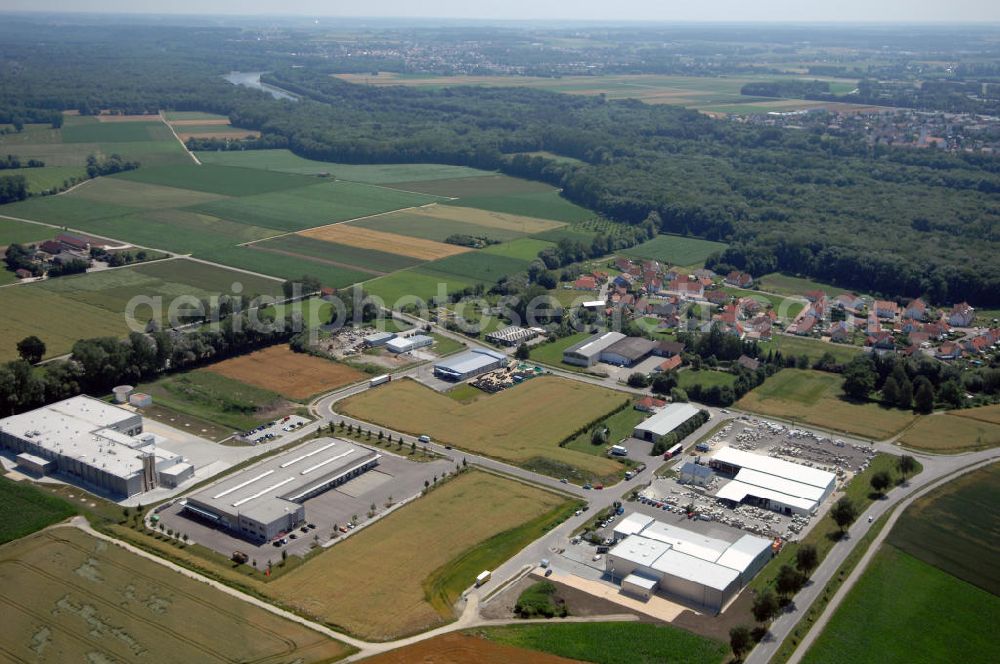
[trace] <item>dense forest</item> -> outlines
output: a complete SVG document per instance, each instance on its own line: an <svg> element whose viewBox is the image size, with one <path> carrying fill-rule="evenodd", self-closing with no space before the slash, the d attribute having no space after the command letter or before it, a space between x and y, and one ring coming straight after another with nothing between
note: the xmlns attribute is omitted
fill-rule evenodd
<svg viewBox="0 0 1000 664"><path fill-rule="evenodd" d="M149 28L76 30L74 40L57 41L59 26L39 28L52 48L37 49L38 34L0 26L0 115L18 113L23 117L64 108L137 112L164 109L213 111L227 114L236 126L260 130L264 136L247 144L201 141L200 148L287 147L303 157L344 162L436 162L474 166L545 181L562 188L565 197L620 222L636 224L655 217L661 230L728 241L730 248L709 261L719 271L732 267L760 275L777 269L803 274L851 288L901 297L923 295L940 304L964 299L979 305L1000 305L1000 265L997 260L1000 207L1000 160L991 156L869 147L862 139L831 136L819 128L801 131L739 125L676 107L557 94L528 89L484 88L421 89L352 85L329 75L337 68L319 58L289 56L285 42L266 50L254 36L235 28ZM227 84L220 75L233 69L270 69L262 80L301 95L302 101L278 101L261 92ZM518 153L548 151L580 159L584 164L564 163Z"/></svg>

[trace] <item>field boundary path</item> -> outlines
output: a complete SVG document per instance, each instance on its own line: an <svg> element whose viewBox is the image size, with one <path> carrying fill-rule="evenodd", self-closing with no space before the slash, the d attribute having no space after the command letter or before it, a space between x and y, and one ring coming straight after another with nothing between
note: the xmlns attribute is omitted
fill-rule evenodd
<svg viewBox="0 0 1000 664"><path fill-rule="evenodd" d="M898 519L910 504L919 498L943 485L953 481L963 475L996 462L996 459L990 459L968 466L948 475L912 494L899 504L883 528L871 543L863 556L851 573L833 596L818 619L804 637L789 659L787 664L798 664L819 636L848 593L866 570L871 560L878 551Z"/></svg>
<svg viewBox="0 0 1000 664"><path fill-rule="evenodd" d="M172 125L167 120L163 111L161 110L158 114L162 122L166 125L173 135L176 140L180 143L185 152L189 155L196 165L201 166L202 163L193 152L189 150L183 140L179 136Z"/></svg>
<svg viewBox="0 0 1000 664"><path fill-rule="evenodd" d="M768 634L744 660L746 664L766 664L808 611L870 527L869 516L874 521L886 514L909 498L917 498L925 489L933 488L955 476L1000 459L1000 448L945 457L934 455L915 455L924 467L923 472L904 484L893 488L883 500L877 500L861 515L847 531L847 535L836 543L811 577L810 581L794 598L789 610L778 617L771 625ZM883 529L883 533L888 533L894 520ZM840 590L849 589L852 584L846 583ZM899 455L899 450L895 449L892 453Z"/></svg>

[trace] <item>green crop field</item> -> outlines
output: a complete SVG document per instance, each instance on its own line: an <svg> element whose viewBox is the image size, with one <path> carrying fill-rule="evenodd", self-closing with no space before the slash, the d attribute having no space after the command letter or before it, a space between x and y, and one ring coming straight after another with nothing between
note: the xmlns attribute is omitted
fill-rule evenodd
<svg viewBox="0 0 1000 664"><path fill-rule="evenodd" d="M198 191L116 178L107 178L103 177L89 181L69 194L75 199L92 202L142 209L171 208L186 207L218 200L223 197L219 195Z"/></svg>
<svg viewBox="0 0 1000 664"><path fill-rule="evenodd" d="M432 196L403 192L366 184L339 181L314 184L315 180L310 180L311 186L213 202L197 206L192 209L243 223L289 231L302 230L322 225L429 203L439 199ZM269 173L247 169L230 169L240 170L267 178L287 178L306 179L301 176Z"/></svg>
<svg viewBox="0 0 1000 664"><path fill-rule="evenodd" d="M369 639L384 640L425 630L452 618L451 603L463 589L472 584L484 565L490 570L537 537L553 522L566 516L566 505L574 505L563 497L528 484L473 470L448 481L405 507L380 520L267 585L264 593L327 623Z"/></svg>
<svg viewBox="0 0 1000 664"><path fill-rule="evenodd" d="M470 634L481 635L490 640L521 648L545 652L575 660L605 664L659 664L663 662L674 664L721 664L729 653L728 644L700 636L669 625L629 622L599 623L580 623L517 625L471 629Z"/></svg>
<svg viewBox="0 0 1000 664"><path fill-rule="evenodd" d="M451 198L467 198L489 196L518 195L537 193L547 193L555 191L553 187L546 184L498 174L489 174L488 176L471 178L467 177L429 181L417 181L397 183L397 188Z"/></svg>
<svg viewBox="0 0 1000 664"><path fill-rule="evenodd" d="M49 494L38 489L29 481L15 482L0 475L0 544L18 539L76 514L74 506L58 497Z"/></svg>
<svg viewBox="0 0 1000 664"><path fill-rule="evenodd" d="M0 246L5 247L11 244L20 243L26 243L48 239L55 236L56 230L50 227L7 219L0 219Z"/></svg>
<svg viewBox="0 0 1000 664"><path fill-rule="evenodd" d="M54 224L73 226L87 220L126 215L138 211L133 208L114 204L90 202L84 203L74 196L75 192L69 194L56 196L35 197L19 202L0 206L0 215L8 216Z"/></svg>
<svg viewBox="0 0 1000 664"><path fill-rule="evenodd" d="M264 421L289 414L294 411L295 406L276 393L237 381L207 370L199 370L185 373L169 375L147 384L139 386L139 390L152 396L155 403L181 413L197 417L228 428L235 432L248 430Z"/></svg>
<svg viewBox="0 0 1000 664"><path fill-rule="evenodd" d="M528 381L511 389L466 404L460 403L412 380L395 381L381 389L353 396L342 402L340 407L345 414L409 433L428 434L434 439L522 466L547 468L549 474L576 479L603 479L615 476L619 467L617 462L557 446L561 441L592 420L615 409L625 400L619 393L603 388L555 377L545 376Z"/></svg>
<svg viewBox="0 0 1000 664"><path fill-rule="evenodd" d="M301 664L329 663L352 653L351 647L159 564L71 527L40 533L4 547L0 553L0 602L9 634L4 639L5 658L11 661L92 662L196 662L210 664L233 662L297 662Z"/></svg>
<svg viewBox="0 0 1000 664"><path fill-rule="evenodd" d="M498 255L530 262L534 261L538 257L538 253L545 249L555 246L553 243L532 238L522 238L509 242L490 246L483 250L484 254Z"/></svg>
<svg viewBox="0 0 1000 664"><path fill-rule="evenodd" d="M98 122L83 124L65 124L61 131L63 143L120 143L170 141L175 141L170 130L161 122Z"/></svg>
<svg viewBox="0 0 1000 664"><path fill-rule="evenodd" d="M985 662L994 659L987 653L996 651L992 631L1000 614L1000 597L982 590L887 544L877 554L857 584L851 589L825 629L801 661L807 664L851 662L857 664L913 664L947 662ZM988 558L979 558L981 568Z"/></svg>
<svg viewBox="0 0 1000 664"><path fill-rule="evenodd" d="M659 261L673 265L689 266L703 263L713 253L722 251L728 246L720 243L697 238L669 235L659 235L653 239L621 252L624 255L640 258Z"/></svg>
<svg viewBox="0 0 1000 664"><path fill-rule="evenodd" d="M454 276L492 284L503 276L526 270L531 260L491 254L482 251L458 254L434 261L426 264L420 268L423 273L435 275L440 274L446 277Z"/></svg>
<svg viewBox="0 0 1000 664"><path fill-rule="evenodd" d="M231 247L236 243L249 242L275 236L279 231L235 222L188 210L165 209L161 210L148 210L123 216L116 216L76 222L74 226L84 231L118 239L144 246L158 248L179 253L192 253L204 258L210 258L213 250Z"/></svg>
<svg viewBox="0 0 1000 664"><path fill-rule="evenodd" d="M134 296L161 297L164 317L172 299L183 294L205 299L211 295L230 292L234 283L241 283L244 295L252 293L278 295L282 292L280 281L266 279L188 260L170 260L87 274L55 278L38 283L0 289L0 306L9 311L18 311L18 316L8 318L0 333L0 359L7 360L16 357L15 344L30 334L38 335L46 344L48 357L69 352L74 342L80 339L102 336L124 336L128 331L125 315L126 306ZM152 313L148 306L136 307L135 314L140 323L148 320Z"/></svg>
<svg viewBox="0 0 1000 664"><path fill-rule="evenodd" d="M440 295L445 296L451 292L461 290L480 282L476 279L447 274L427 272L419 267L394 273L365 282L364 287L369 293L382 299L386 305L391 307L403 298L418 298L426 302Z"/></svg>
<svg viewBox="0 0 1000 664"><path fill-rule="evenodd" d="M535 234L534 237L543 240L556 243L563 239L589 244L597 234L596 232L582 228L575 224L564 226L564 227Z"/></svg>
<svg viewBox="0 0 1000 664"><path fill-rule="evenodd" d="M346 268L377 275L404 269L421 263L420 259L380 251L328 242L300 235L287 235L255 244L252 248L259 251L273 251L310 258L318 261L331 263Z"/></svg>
<svg viewBox="0 0 1000 664"><path fill-rule="evenodd" d="M232 267L275 276L284 279L297 279L306 275L318 277L323 285L338 288L363 281L372 277L372 273L311 259L305 256L276 253L254 248L253 245L212 249L198 254L198 257Z"/></svg>
<svg viewBox="0 0 1000 664"><path fill-rule="evenodd" d="M298 175L283 173L272 173L251 169L209 165L198 166L193 164L181 166L150 168L142 168L113 176L114 179L127 180L229 196L251 196L308 186L315 183L316 179Z"/></svg>
<svg viewBox="0 0 1000 664"><path fill-rule="evenodd" d="M816 361L826 353L831 353L839 363L847 363L862 352L860 347L837 343L831 343L811 338L786 335L774 335L770 341L759 342L759 346L762 352L766 354L769 350L780 351L784 357L798 357L804 355L808 357L811 363Z"/></svg>
<svg viewBox="0 0 1000 664"><path fill-rule="evenodd" d="M995 463L958 478L916 500L900 517L887 540L907 553L996 595L1000 595L1000 567L984 562L1000 560L1000 540L995 536L1000 530L1000 464Z"/></svg>
<svg viewBox="0 0 1000 664"><path fill-rule="evenodd" d="M841 386L843 380L841 376L812 370L784 369L773 376L742 398L737 405L741 408L759 413L867 437L876 440L884 440L896 434L914 420L912 412L889 408L873 403L858 404L848 401L843 397Z"/></svg>
<svg viewBox="0 0 1000 664"><path fill-rule="evenodd" d="M26 178L29 193L36 194L64 187L64 183L71 178L83 178L87 175L85 168L78 166L47 166L38 168L26 168L5 171L5 175L22 175Z"/></svg>
<svg viewBox="0 0 1000 664"><path fill-rule="evenodd" d="M168 122L180 121L203 120L228 120L227 116L207 112L189 111L168 111L163 114Z"/></svg>
<svg viewBox="0 0 1000 664"><path fill-rule="evenodd" d="M207 164L223 165L309 175L327 173L337 179L375 184L387 184L484 176L492 173L466 167L437 164L383 164L367 165L345 164L312 160L300 157L285 149L202 152L196 153L200 161Z"/></svg>

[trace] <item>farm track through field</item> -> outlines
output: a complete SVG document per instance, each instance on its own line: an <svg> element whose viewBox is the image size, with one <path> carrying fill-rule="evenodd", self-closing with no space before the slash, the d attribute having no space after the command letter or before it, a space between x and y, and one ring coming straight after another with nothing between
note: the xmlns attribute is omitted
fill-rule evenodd
<svg viewBox="0 0 1000 664"><path fill-rule="evenodd" d="M185 153L189 155L196 165L202 165L201 162L194 153L189 150L186 145L181 139L171 124L167 120L163 111L160 111L159 116L160 119L167 127L173 135L176 140L180 143Z"/></svg>
<svg viewBox="0 0 1000 664"><path fill-rule="evenodd" d="M313 257L308 257L309 261L357 271L376 276L384 276L387 272L378 271L370 268ZM287 256L300 259L306 258L294 252L285 250L258 246L253 246L252 249L258 251Z"/></svg>
<svg viewBox="0 0 1000 664"><path fill-rule="evenodd" d="M306 229L297 231L290 231L263 238L242 243L235 245L244 247L289 236L298 235L340 225L388 215L432 206L436 203L428 203L420 206L412 206L395 210L376 213L341 221L337 221ZM410 193L419 194L419 192L405 192Z"/></svg>

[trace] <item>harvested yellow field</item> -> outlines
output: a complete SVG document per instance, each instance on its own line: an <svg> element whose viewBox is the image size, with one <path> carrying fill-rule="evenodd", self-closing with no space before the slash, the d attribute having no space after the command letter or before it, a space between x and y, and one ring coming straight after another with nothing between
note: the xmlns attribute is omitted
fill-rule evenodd
<svg viewBox="0 0 1000 664"><path fill-rule="evenodd" d="M410 214L435 219L441 219L464 222L491 228L518 231L527 235L547 231L567 225L559 222L531 217L456 206L432 204L409 211Z"/></svg>
<svg viewBox="0 0 1000 664"><path fill-rule="evenodd" d="M519 526L570 504L564 498L539 488L479 471L467 471L267 585L265 592L286 605L366 639L384 640L429 629L453 617L450 606L438 610L430 603L424 585L440 569L462 573L463 578L455 578L459 590L472 585L482 566L492 563L488 557L475 560L476 568L463 564L463 554L502 533L516 532ZM520 545L521 537L511 539L514 546ZM524 533L533 540L535 532Z"/></svg>
<svg viewBox="0 0 1000 664"><path fill-rule="evenodd" d="M485 395L469 403L463 403L411 380L401 380L351 397L337 404L338 411L357 418L416 435L427 434L436 440L558 477L568 477L580 480L605 479L615 474L622 466L609 458L558 446L561 442L583 426L620 406L628 397L609 389L553 376L544 376L492 395Z"/></svg>
<svg viewBox="0 0 1000 664"><path fill-rule="evenodd" d="M304 664L317 664L342 658L350 653L350 647L285 619L70 527L49 530L4 546L0 558L0 605L4 610L5 637L2 652L4 661L35 662L172 662L277 664L294 661Z"/></svg>
<svg viewBox="0 0 1000 664"><path fill-rule="evenodd" d="M974 409L967 411L959 411L920 417L914 424L904 432L899 441L903 446L943 453L954 453L987 448L1000 445L1000 424L964 414L983 409Z"/></svg>
<svg viewBox="0 0 1000 664"><path fill-rule="evenodd" d="M975 408L953 411L950 414L961 417L977 420L994 424L1000 425L1000 405L992 405Z"/></svg>
<svg viewBox="0 0 1000 664"><path fill-rule="evenodd" d="M295 353L286 345L276 345L249 354L228 359L206 367L206 371L216 373L237 381L272 391L288 398L300 400L322 392L329 391L360 380L366 375L362 372L349 366L304 353Z"/></svg>
<svg viewBox="0 0 1000 664"><path fill-rule="evenodd" d="M402 255L429 261L470 251L470 248L428 240L368 229L346 224L337 224L300 232L304 236L329 242Z"/></svg>

